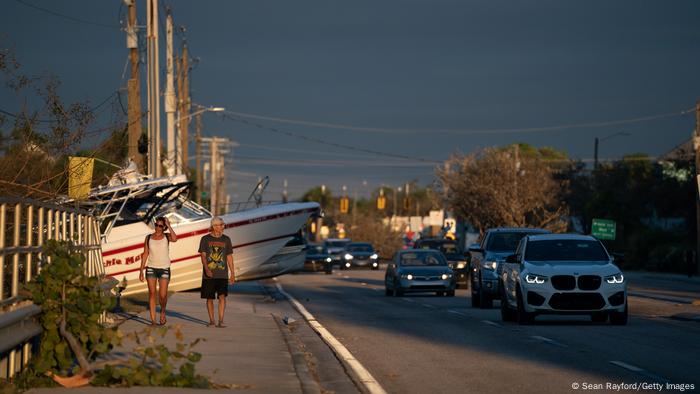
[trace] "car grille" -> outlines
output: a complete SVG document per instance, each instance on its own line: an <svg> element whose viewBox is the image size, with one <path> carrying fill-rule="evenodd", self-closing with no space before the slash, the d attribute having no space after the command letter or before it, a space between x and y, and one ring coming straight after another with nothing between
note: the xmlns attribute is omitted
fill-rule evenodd
<svg viewBox="0 0 700 394"><path fill-rule="evenodd" d="M595 310L603 308L605 305L605 301L601 295L597 293L558 293L552 295L548 304L554 309L561 310Z"/></svg>
<svg viewBox="0 0 700 394"><path fill-rule="evenodd" d="M442 280L441 277L442 276L414 276L413 279L415 281L427 281Z"/></svg>
<svg viewBox="0 0 700 394"><path fill-rule="evenodd" d="M600 287L601 283L601 277L594 275L583 275L578 278L578 287L580 290L589 291L596 290Z"/></svg>
<svg viewBox="0 0 700 394"><path fill-rule="evenodd" d="M575 277L570 275L557 275L552 277L551 281L554 288L558 290L571 290L575 289L576 283Z"/></svg>

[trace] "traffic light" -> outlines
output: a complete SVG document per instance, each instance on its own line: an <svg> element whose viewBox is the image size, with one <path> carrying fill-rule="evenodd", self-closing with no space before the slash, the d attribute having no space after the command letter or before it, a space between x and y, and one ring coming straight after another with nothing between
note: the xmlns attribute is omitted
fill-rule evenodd
<svg viewBox="0 0 700 394"><path fill-rule="evenodd" d="M386 207L386 198L383 196L379 196L377 199L377 209L380 210L384 210Z"/></svg>
<svg viewBox="0 0 700 394"><path fill-rule="evenodd" d="M347 197L342 197L340 200L340 212L343 213L347 213L348 211L349 205L349 201Z"/></svg>

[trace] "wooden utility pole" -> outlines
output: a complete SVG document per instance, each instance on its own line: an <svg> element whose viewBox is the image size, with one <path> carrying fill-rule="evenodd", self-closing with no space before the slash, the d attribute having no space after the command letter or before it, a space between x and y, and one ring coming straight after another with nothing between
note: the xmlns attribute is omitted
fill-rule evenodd
<svg viewBox="0 0 700 394"><path fill-rule="evenodd" d="M161 177L161 162L160 151L161 147L160 124L160 83L159 78L160 74L159 61L158 18L158 0L147 0L147 39L148 45L147 49L148 59L148 116L149 148L148 152L149 158L149 174L156 178Z"/></svg>
<svg viewBox="0 0 700 394"><path fill-rule="evenodd" d="M700 272L700 101L696 105L696 125L693 137L693 144L695 151L696 185L697 190L696 195L696 243L697 241L696 250L696 262L695 273Z"/></svg>
<svg viewBox="0 0 700 394"><path fill-rule="evenodd" d="M178 92L180 95L181 102L180 119L180 126L181 154L182 173L188 174L188 129L190 108L189 83L189 79L188 72L189 68L188 63L188 49L186 43L183 44L180 70L182 74L182 90Z"/></svg>
<svg viewBox="0 0 700 394"><path fill-rule="evenodd" d="M201 130L202 132L201 112L196 114L196 132L195 147L196 161L195 165L196 187L197 193L196 198L196 202L201 205L202 194L203 190L203 179L201 165L201 154L202 156L201 147L202 141Z"/></svg>
<svg viewBox="0 0 700 394"><path fill-rule="evenodd" d="M143 171L143 157L138 150L138 143L142 133L141 124L141 109L140 92L139 69L138 38L137 17L135 0L125 0L128 7L127 46L130 52L131 72L131 78L127 81L128 99L128 124L127 128L128 132L128 156L137 166L139 171Z"/></svg>
<svg viewBox="0 0 700 394"><path fill-rule="evenodd" d="M173 21L172 14L168 6L166 21L166 76L165 99L166 124L167 132L167 141L166 146L167 156L165 162L167 166L168 175L171 176L179 173L178 160L178 148L176 143L175 126L176 101L174 87L173 72Z"/></svg>

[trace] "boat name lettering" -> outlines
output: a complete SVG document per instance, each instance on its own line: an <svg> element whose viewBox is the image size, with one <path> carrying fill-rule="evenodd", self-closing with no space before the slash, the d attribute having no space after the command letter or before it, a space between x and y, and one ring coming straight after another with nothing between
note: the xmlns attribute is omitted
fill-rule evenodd
<svg viewBox="0 0 700 394"><path fill-rule="evenodd" d="M114 259L105 259L103 263L104 267L108 267L118 265L132 265L132 264L140 262L141 258L141 257L140 253L138 255L126 257L124 260L120 259L112 258Z"/></svg>

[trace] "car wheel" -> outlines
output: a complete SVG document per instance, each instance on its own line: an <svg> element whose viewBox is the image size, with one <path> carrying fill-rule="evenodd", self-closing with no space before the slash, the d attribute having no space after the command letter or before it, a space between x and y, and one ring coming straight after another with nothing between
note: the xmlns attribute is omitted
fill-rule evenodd
<svg viewBox="0 0 700 394"><path fill-rule="evenodd" d="M329 275L332 274L332 266L331 264L327 264L325 268L325 274Z"/></svg>
<svg viewBox="0 0 700 394"><path fill-rule="evenodd" d="M627 325L628 321L628 306L626 302L624 312L614 312L610 313L610 323L613 325Z"/></svg>
<svg viewBox="0 0 700 394"><path fill-rule="evenodd" d="M455 295L455 290L449 290L451 291L447 291L447 293L446 293L448 297L454 297Z"/></svg>
<svg viewBox="0 0 700 394"><path fill-rule="evenodd" d="M387 287L385 289L385 295L388 296L392 296L393 294L393 290L392 290Z"/></svg>
<svg viewBox="0 0 700 394"><path fill-rule="evenodd" d="M603 312L598 312L600 313L595 313L591 314L591 318L592 322L599 323L605 323L608 319L608 314L607 314Z"/></svg>
<svg viewBox="0 0 700 394"><path fill-rule="evenodd" d="M502 321L507 322L512 322L517 320L517 312L512 310L509 305L504 290L501 294L500 308Z"/></svg>
<svg viewBox="0 0 700 394"><path fill-rule="evenodd" d="M444 296L445 294L445 292L439 291L435 293L437 297Z"/></svg>
<svg viewBox="0 0 700 394"><path fill-rule="evenodd" d="M483 309L489 309L493 307L493 301L490 295L484 293L483 283L480 283L479 290L479 297L480 303L479 307Z"/></svg>
<svg viewBox="0 0 700 394"><path fill-rule="evenodd" d="M534 318L534 315L525 311L523 298L519 289L517 292L517 320L518 324L523 325L528 325L532 323Z"/></svg>

